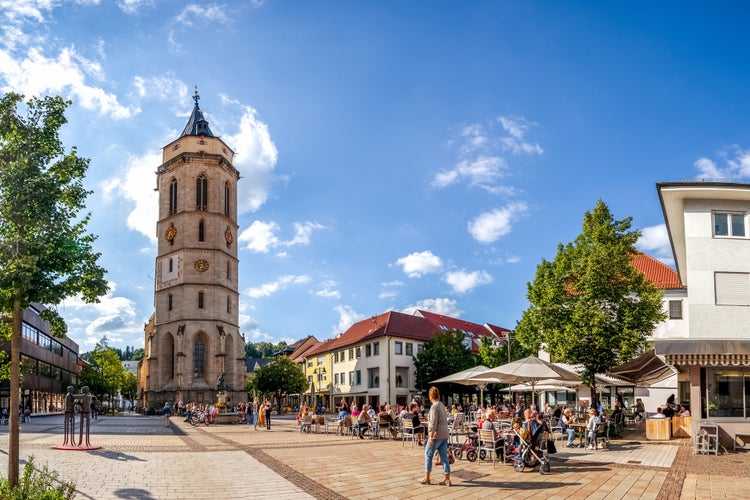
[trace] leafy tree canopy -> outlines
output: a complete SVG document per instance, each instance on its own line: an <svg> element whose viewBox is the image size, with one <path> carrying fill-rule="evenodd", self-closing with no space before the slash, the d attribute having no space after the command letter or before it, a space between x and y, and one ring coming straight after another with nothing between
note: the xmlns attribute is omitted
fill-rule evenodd
<svg viewBox="0 0 750 500"><path fill-rule="evenodd" d="M415 357L414 361L416 368L416 384L418 389L425 392L431 385L432 381L477 365L476 359L470 350L463 344L464 335L461 331L452 330L438 333L434 339L425 343L424 349ZM452 392L465 391L466 387L455 387L455 384L450 384L447 390Z"/></svg>
<svg viewBox="0 0 750 500"><path fill-rule="evenodd" d="M284 341L282 341L277 344L273 344L269 342L246 343L245 348L245 353L247 358L270 358L275 353L287 348L288 344Z"/></svg>
<svg viewBox="0 0 750 500"><path fill-rule="evenodd" d="M252 387L261 393L275 395L279 413L281 409L281 399L283 394L301 393L305 391L309 388L309 383L300 367L293 361L286 356L282 356L257 371L252 378Z"/></svg>
<svg viewBox="0 0 750 500"><path fill-rule="evenodd" d="M632 258L638 252L634 246L640 235L640 231L630 230L632 218L615 220L604 202L600 200L593 211L585 213L582 232L573 243L559 244L557 254L552 262L543 260L537 269L535 280L528 284L527 297L531 305L523 314L516 328L516 336L526 347L535 351L544 346L556 361L583 365L582 379L592 388L595 374L604 372L642 352L647 336L651 334L656 324L665 318L662 308L663 293L632 266Z"/></svg>
<svg viewBox="0 0 750 500"><path fill-rule="evenodd" d="M59 97L31 98L22 111L23 95L8 93L0 98L0 312L12 320L10 378L10 387L20 387L20 348L23 311L34 301L50 307L41 314L50 324L53 335L65 336L66 326L55 307L68 297L79 296L84 302L96 302L108 289L104 269L97 264L100 254L93 251L94 236L85 231L90 217L85 212L85 200L89 193L82 184L90 160L78 156L76 148L66 152L59 135L60 127L66 123L65 112L70 103ZM17 484L19 474L18 435L18 391L12 389L10 401L9 458L8 477L11 488Z"/></svg>

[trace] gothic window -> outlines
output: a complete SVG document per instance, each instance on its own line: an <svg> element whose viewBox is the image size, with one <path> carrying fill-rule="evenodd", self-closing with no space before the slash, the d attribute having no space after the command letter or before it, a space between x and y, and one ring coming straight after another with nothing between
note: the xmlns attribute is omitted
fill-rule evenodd
<svg viewBox="0 0 750 500"><path fill-rule="evenodd" d="M177 183L176 179L172 179L169 188L169 213L174 215L177 211Z"/></svg>
<svg viewBox="0 0 750 500"><path fill-rule="evenodd" d="M227 313L231 313L231 300L230 296L227 296L226 303L226 307Z"/></svg>
<svg viewBox="0 0 750 500"><path fill-rule="evenodd" d="M204 220L200 220L199 222L198 233L198 241L201 242L205 241L205 224Z"/></svg>
<svg viewBox="0 0 750 500"><path fill-rule="evenodd" d="M206 211L207 209L208 183L207 178L203 175L199 175L196 181L196 210L201 211Z"/></svg>
<svg viewBox="0 0 750 500"><path fill-rule="evenodd" d="M226 266L226 278L229 279L230 279L230 272L231 270L230 263L231 262L227 261Z"/></svg>
<svg viewBox="0 0 750 500"><path fill-rule="evenodd" d="M224 212L226 216L230 216L230 196L231 192L230 187L228 181L226 184L225 182L224 197L225 197L224 204Z"/></svg>
<svg viewBox="0 0 750 500"><path fill-rule="evenodd" d="M205 292L202 291L198 292L198 307L199 309L203 309L204 307L204 293Z"/></svg>
<svg viewBox="0 0 750 500"><path fill-rule="evenodd" d="M170 292L170 294L168 294L168 310L171 311L173 307L173 296Z"/></svg>
<svg viewBox="0 0 750 500"><path fill-rule="evenodd" d="M173 259L171 258L169 258L168 265L169 273L173 272Z"/></svg>
<svg viewBox="0 0 750 500"><path fill-rule="evenodd" d="M204 374L205 366L205 346L203 338L197 337L194 344L193 361L194 366L193 368L194 374L201 376Z"/></svg>

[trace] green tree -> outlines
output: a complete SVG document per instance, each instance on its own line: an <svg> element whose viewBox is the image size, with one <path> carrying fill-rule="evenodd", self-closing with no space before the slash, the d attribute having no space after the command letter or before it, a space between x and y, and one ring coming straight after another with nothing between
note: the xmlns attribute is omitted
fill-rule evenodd
<svg viewBox="0 0 750 500"><path fill-rule="evenodd" d="M123 375L123 380L121 389L121 393L124 398L131 402L131 406L137 394L137 377L134 373L126 371Z"/></svg>
<svg viewBox="0 0 750 500"><path fill-rule="evenodd" d="M116 350L108 345L108 341L105 335L97 344L92 353L92 361L94 365L94 369L98 372L99 393L96 393L102 401L106 395L110 402L110 410L113 410L111 398L123 387L124 383L125 371ZM90 386L90 390L93 392L94 388Z"/></svg>
<svg viewBox="0 0 750 500"><path fill-rule="evenodd" d="M584 366L582 378L592 391L592 399L597 400L593 377L641 353L656 324L665 318L662 308L662 292L632 266L632 259L637 252L634 245L640 235L640 231L630 230L632 218L615 220L604 202L600 200L593 211L585 213L582 232L573 243L559 244L557 254L552 263L545 260L538 266L534 282L528 284L527 297L531 305L523 314L516 328L516 336L526 347L536 350L543 344L555 360Z"/></svg>
<svg viewBox="0 0 750 500"><path fill-rule="evenodd" d="M416 386L423 392L427 391L432 381L477 365L476 359L470 350L463 344L464 335L461 331L452 330L438 333L434 339L425 343L424 349L414 358L416 369ZM460 392L465 391L466 387L460 387L455 384L446 384L446 393Z"/></svg>
<svg viewBox="0 0 750 500"><path fill-rule="evenodd" d="M137 348L133 350L132 351L131 356L131 360L135 361L139 361L144 358L145 352L144 348Z"/></svg>
<svg viewBox="0 0 750 500"><path fill-rule="evenodd" d="M90 215L82 212L85 208L85 200L89 193L82 184L90 160L78 156L75 147L66 152L59 136L60 128L66 123L65 110L70 104L59 97L32 98L26 104L24 113L21 109L24 97L15 93L9 93L0 98L0 313L11 318L10 412L8 480L12 488L19 482L19 426L20 348L23 311L34 301L48 306L42 317L50 322L52 334L63 337L66 331L65 323L54 308L65 299L79 294L84 302L96 302L107 290L104 269L98 265L99 254L93 251L94 236L85 232Z"/></svg>
<svg viewBox="0 0 750 500"><path fill-rule="evenodd" d="M293 361L286 356L282 356L257 371L252 379L252 385L254 389L264 394L274 394L276 398L277 408L279 415L281 412L281 400L284 393L291 394L304 392L308 389L309 383L300 367Z"/></svg>

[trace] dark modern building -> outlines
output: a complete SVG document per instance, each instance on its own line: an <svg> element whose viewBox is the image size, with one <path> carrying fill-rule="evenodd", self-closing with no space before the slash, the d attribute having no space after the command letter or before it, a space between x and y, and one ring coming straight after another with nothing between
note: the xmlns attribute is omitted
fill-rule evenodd
<svg viewBox="0 0 750 500"><path fill-rule="evenodd" d="M21 367L22 377L20 401L23 408L29 408L32 414L60 411L64 406L64 399L67 386L72 385L77 387L80 370L79 355L79 346L73 341L67 338L56 338L51 334L50 325L40 317L40 313L45 308L40 304L34 304L24 311L22 324ZM0 407L8 408L10 400L10 380L3 380L0 384ZM10 353L10 341L4 341L0 346L1 351Z"/></svg>

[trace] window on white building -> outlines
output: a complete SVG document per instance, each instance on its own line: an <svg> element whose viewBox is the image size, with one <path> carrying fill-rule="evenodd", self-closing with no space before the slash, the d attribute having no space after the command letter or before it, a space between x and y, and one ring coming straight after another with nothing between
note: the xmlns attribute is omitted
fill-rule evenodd
<svg viewBox="0 0 750 500"><path fill-rule="evenodd" d="M373 345L373 355L377 356L378 354L379 356L379 342L374 342Z"/></svg>
<svg viewBox="0 0 750 500"><path fill-rule="evenodd" d="M750 274L746 273L722 272L715 272L715 283L716 305L750 305Z"/></svg>
<svg viewBox="0 0 750 500"><path fill-rule="evenodd" d="M413 344L411 343L406 343L406 355L408 356L412 356L413 354Z"/></svg>
<svg viewBox="0 0 750 500"><path fill-rule="evenodd" d="M682 300L669 300L669 319L683 319L682 304Z"/></svg>
<svg viewBox="0 0 750 500"><path fill-rule="evenodd" d="M721 237L725 237L744 238L746 233L745 230L745 218L744 214L740 213L714 212L713 216L714 220L714 236Z"/></svg>
<svg viewBox="0 0 750 500"><path fill-rule="evenodd" d="M403 353L403 343L399 341L396 341L394 344L394 353L397 355L402 355Z"/></svg>

